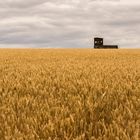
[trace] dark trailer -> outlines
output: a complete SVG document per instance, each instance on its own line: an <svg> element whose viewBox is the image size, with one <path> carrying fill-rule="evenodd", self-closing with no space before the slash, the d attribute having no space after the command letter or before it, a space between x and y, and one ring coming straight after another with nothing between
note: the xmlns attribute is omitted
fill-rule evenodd
<svg viewBox="0 0 140 140"><path fill-rule="evenodd" d="M118 45L104 45L103 42L103 38L99 38L98 37L94 38L94 48L97 49L118 49Z"/></svg>

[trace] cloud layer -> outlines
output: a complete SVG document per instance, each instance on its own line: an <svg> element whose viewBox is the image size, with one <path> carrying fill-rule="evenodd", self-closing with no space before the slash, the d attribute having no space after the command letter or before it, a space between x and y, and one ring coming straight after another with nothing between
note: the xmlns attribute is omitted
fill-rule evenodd
<svg viewBox="0 0 140 140"><path fill-rule="evenodd" d="M93 38L96 36L100 36L105 38L105 44L119 44L120 47L125 48L140 48L140 17L140 4L139 0L132 0L134 1L126 0L60 0L27 0L29 1L21 0L5 0L0 3L0 47L49 47L71 47L75 48L79 47L83 47L87 48L92 47L93 43Z"/></svg>

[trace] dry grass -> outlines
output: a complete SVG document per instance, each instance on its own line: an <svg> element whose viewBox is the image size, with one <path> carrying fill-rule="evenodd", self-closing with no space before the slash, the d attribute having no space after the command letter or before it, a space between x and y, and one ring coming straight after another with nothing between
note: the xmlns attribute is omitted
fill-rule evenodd
<svg viewBox="0 0 140 140"><path fill-rule="evenodd" d="M27 49L23 50L5 49L1 49L0 52L0 139L3 140L139 140L140 138L140 57L140 50L107 50L79 49L44 49L37 50Z"/></svg>

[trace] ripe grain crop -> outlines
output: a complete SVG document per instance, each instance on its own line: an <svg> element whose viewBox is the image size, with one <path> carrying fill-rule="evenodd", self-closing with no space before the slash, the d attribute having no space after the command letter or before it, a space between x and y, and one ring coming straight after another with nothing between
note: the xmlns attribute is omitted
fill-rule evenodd
<svg viewBox="0 0 140 140"><path fill-rule="evenodd" d="M82 49L0 49L0 140L139 140L140 138L140 50L104 50Z"/></svg>

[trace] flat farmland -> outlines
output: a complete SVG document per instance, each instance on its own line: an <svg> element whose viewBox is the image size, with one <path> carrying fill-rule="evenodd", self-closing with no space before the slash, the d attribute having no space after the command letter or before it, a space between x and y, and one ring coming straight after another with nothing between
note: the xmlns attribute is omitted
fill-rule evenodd
<svg viewBox="0 0 140 140"><path fill-rule="evenodd" d="M0 49L0 139L3 140L139 140L140 138L140 49L133 49L127 50L123 49L115 50L75 49Z"/></svg>

